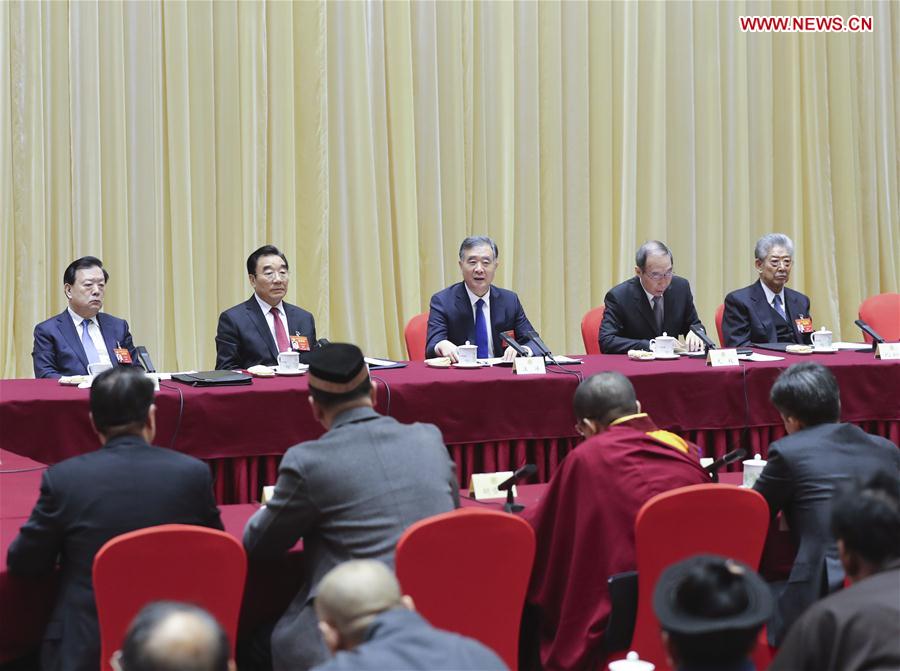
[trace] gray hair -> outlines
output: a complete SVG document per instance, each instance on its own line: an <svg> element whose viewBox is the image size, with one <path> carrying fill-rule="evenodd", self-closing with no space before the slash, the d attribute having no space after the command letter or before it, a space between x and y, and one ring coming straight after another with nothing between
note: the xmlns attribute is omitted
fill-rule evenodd
<svg viewBox="0 0 900 671"><path fill-rule="evenodd" d="M644 271L646 260L648 256L656 254L667 254L673 266L674 262L672 253L666 245L660 241L656 240L650 240L642 245L638 250L635 258L637 267Z"/></svg>
<svg viewBox="0 0 900 671"><path fill-rule="evenodd" d="M794 254L794 245L791 239L787 235L778 233L770 233L760 238L757 242L755 248L755 258L763 262L771 251L773 247L779 246L785 248L792 258Z"/></svg>
<svg viewBox="0 0 900 671"><path fill-rule="evenodd" d="M462 242L459 251L459 259L463 260L465 251L479 246L486 245L491 247L494 256L494 260L498 260L499 254L498 247L491 237L484 236L471 236L465 238Z"/></svg>

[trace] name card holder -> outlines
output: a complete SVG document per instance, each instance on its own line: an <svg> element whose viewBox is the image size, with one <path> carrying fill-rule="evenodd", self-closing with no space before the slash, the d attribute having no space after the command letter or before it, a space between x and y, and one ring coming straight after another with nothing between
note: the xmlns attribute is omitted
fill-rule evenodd
<svg viewBox="0 0 900 671"><path fill-rule="evenodd" d="M261 499L261 504L265 505L271 500L274 495L275 488L274 484L269 486L264 486Z"/></svg>
<svg viewBox="0 0 900 671"><path fill-rule="evenodd" d="M875 353L875 358L879 358L883 360L895 360L900 359L900 343L879 343L876 348Z"/></svg>
<svg viewBox="0 0 900 671"><path fill-rule="evenodd" d="M735 366L740 366L737 349L713 349L707 351L707 357L706 361L707 365L714 367Z"/></svg>
<svg viewBox="0 0 900 671"><path fill-rule="evenodd" d="M479 501L489 499L505 499L507 495L505 491L501 491L497 489L498 485L502 483L513 475L513 471L472 474L469 485L469 497ZM516 489L513 485L513 495L516 496Z"/></svg>
<svg viewBox="0 0 900 671"><path fill-rule="evenodd" d="M513 360L514 366L514 373L522 375L537 375L546 374L545 362L543 357L536 356L534 357L517 357Z"/></svg>

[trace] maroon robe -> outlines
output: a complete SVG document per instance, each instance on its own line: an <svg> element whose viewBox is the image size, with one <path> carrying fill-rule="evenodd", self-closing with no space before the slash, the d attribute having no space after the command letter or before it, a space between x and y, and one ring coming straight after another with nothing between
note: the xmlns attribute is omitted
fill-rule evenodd
<svg viewBox="0 0 900 671"><path fill-rule="evenodd" d="M642 505L656 494L687 485L710 483L710 478L697 461L698 448L691 443L688 455L646 433L657 429L645 414L611 427L606 431L583 442L568 455L553 476L541 501L522 514L535 530L538 546L527 600L541 608L540 658L546 671L593 669L601 658L603 635L610 611L607 581L612 574L636 569L634 530L636 516Z"/></svg>

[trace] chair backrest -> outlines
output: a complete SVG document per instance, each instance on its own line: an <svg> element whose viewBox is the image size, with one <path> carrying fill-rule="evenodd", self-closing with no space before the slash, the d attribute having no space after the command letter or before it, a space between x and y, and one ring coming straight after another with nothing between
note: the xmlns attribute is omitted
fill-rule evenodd
<svg viewBox="0 0 900 671"><path fill-rule="evenodd" d="M724 337L723 333L722 324L724 312L724 303L718 306L715 313L715 321L718 338L720 347L725 347Z"/></svg>
<svg viewBox="0 0 900 671"><path fill-rule="evenodd" d="M638 612L631 649L637 651L641 659L655 663L657 671L665 671L668 667L660 635L659 623L652 608L653 593L660 574L671 564L696 554L716 554L739 560L754 568L758 568L769 525L769 510L765 499L754 490L726 484L705 484L683 487L654 496L643 505L637 516L635 526L636 555L639 585L638 590Z"/></svg>
<svg viewBox="0 0 900 671"><path fill-rule="evenodd" d="M587 354L601 354L599 343L599 329L604 314L605 306L601 305L588 311L584 316L581 322L581 330L584 346Z"/></svg>
<svg viewBox="0 0 900 671"><path fill-rule="evenodd" d="M217 619L229 637L232 656L234 655L238 621L246 573L246 555L240 542L225 532L192 525L168 524L138 530L120 535L105 543L95 557L93 565L93 581L101 638L101 669L111 669L109 661L114 651L120 648L129 624L142 607L151 602L162 600L182 601L202 607Z"/></svg>
<svg viewBox="0 0 900 671"><path fill-rule="evenodd" d="M495 651L512 670L518 668L518 641L521 616L535 554L535 536L530 524L512 514L480 509L459 509L417 522L408 528L398 541L396 552L396 572L403 592L413 597L417 611L434 626L476 639Z"/></svg>
<svg viewBox="0 0 900 671"><path fill-rule="evenodd" d="M872 329L888 341L900 341L900 293L885 293L868 297L859 307L859 318L870 325ZM864 333L865 342L872 342L872 338Z"/></svg>
<svg viewBox="0 0 900 671"><path fill-rule="evenodd" d="M425 360L425 356L427 325L429 313L425 312L414 316L408 321L404 330L404 335L408 359L411 361L420 361Z"/></svg>

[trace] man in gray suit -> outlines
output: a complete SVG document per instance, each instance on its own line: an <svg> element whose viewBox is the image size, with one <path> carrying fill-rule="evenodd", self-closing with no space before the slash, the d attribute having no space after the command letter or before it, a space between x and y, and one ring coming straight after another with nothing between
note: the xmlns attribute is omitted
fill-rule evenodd
<svg viewBox="0 0 900 671"><path fill-rule="evenodd" d="M374 411L376 393L359 347L335 343L314 350L310 355L308 380L313 416L328 430L320 439L291 447L282 460L273 498L249 520L244 533L244 545L250 558L280 557L302 537L304 544L304 563L308 571L305 584L276 625L270 639L274 671L302 671L330 658L319 631L314 604L319 580L338 563L355 558L377 559L392 565L396 544L403 531L415 521L458 507L458 483L439 429L429 424L403 425Z"/></svg>
<svg viewBox="0 0 900 671"><path fill-rule="evenodd" d="M833 374L821 364L811 363L794 364L783 372L772 387L770 398L782 417L788 435L769 446L766 466L753 487L767 499L772 517L783 510L798 548L787 584L773 584L777 606L773 619L767 626L769 641L778 646L788 628L816 600L840 587L845 577L835 540L829 530L832 499L839 484L870 479L877 471L886 471L896 476L900 470L900 450L888 439L868 434L855 425L840 422L840 392Z"/></svg>

